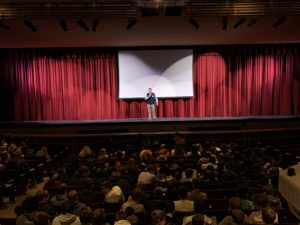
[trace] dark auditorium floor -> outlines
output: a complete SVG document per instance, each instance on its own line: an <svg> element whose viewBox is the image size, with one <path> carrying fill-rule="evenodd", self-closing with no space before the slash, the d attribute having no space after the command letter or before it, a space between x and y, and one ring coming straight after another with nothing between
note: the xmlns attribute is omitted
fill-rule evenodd
<svg viewBox="0 0 300 225"><path fill-rule="evenodd" d="M25 198L29 195L35 195L35 193L43 188L45 181L46 183L47 178L45 178L44 181L38 184L37 184L33 187L28 190L25 194L18 196L16 196L15 201L16 202L10 203L6 203L2 209L0 209L0 218L16 218L16 214L14 212L14 208L18 205L20 205Z"/></svg>

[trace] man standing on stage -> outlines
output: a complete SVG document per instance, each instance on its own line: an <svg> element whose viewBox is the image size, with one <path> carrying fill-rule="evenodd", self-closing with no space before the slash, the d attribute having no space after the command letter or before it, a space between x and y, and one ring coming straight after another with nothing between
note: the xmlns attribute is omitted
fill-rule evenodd
<svg viewBox="0 0 300 225"><path fill-rule="evenodd" d="M147 103L148 119L156 119L156 107L154 106L158 106L158 99L155 94L155 93L152 92L152 88L150 88L149 87L148 92L145 97L145 100Z"/></svg>

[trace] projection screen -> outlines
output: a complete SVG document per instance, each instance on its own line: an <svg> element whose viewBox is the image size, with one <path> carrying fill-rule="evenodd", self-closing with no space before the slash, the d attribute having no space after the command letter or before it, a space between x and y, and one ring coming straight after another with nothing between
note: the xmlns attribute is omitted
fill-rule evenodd
<svg viewBox="0 0 300 225"><path fill-rule="evenodd" d="M192 71L193 55L193 49L179 49L173 50L119 50L118 55L119 83L119 99L144 98L149 87L155 92L158 98L168 98L191 97L193 96L193 75Z"/></svg>

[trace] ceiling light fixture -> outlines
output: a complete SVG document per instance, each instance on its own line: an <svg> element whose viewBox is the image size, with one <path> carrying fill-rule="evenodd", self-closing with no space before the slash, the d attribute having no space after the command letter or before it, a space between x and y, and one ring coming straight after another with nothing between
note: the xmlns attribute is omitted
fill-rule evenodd
<svg viewBox="0 0 300 225"><path fill-rule="evenodd" d="M8 31L10 30L10 26L5 23L3 22L5 21L0 20L0 28L1 28Z"/></svg>
<svg viewBox="0 0 300 225"><path fill-rule="evenodd" d="M96 32L96 29L99 23L99 19L94 19L92 23L92 31L95 32Z"/></svg>
<svg viewBox="0 0 300 225"><path fill-rule="evenodd" d="M128 24L126 27L128 31L129 30L134 26L137 24L137 19L129 19Z"/></svg>
<svg viewBox="0 0 300 225"><path fill-rule="evenodd" d="M24 23L24 25L30 29L34 32L37 32L37 29L30 20L25 20Z"/></svg>
<svg viewBox="0 0 300 225"><path fill-rule="evenodd" d="M60 21L60 25L63 30L63 31L67 32L68 30L67 24L65 20L64 19L60 19L59 23Z"/></svg>
<svg viewBox="0 0 300 225"><path fill-rule="evenodd" d="M86 25L85 21L84 21L81 19L80 18L77 22L78 25L87 32L89 31L89 27Z"/></svg>
<svg viewBox="0 0 300 225"><path fill-rule="evenodd" d="M234 24L234 28L237 29L237 28L245 23L247 19L246 17L243 17L239 18L239 20Z"/></svg>
<svg viewBox="0 0 300 225"><path fill-rule="evenodd" d="M247 24L249 28L250 27L251 27L255 25L257 21L257 17L251 17L248 22Z"/></svg>
<svg viewBox="0 0 300 225"><path fill-rule="evenodd" d="M287 18L284 16L282 16L278 18L273 25L273 28L276 28L280 25L285 22Z"/></svg>
<svg viewBox="0 0 300 225"><path fill-rule="evenodd" d="M196 19L195 19L191 17L190 19L189 17L189 23L194 26L195 29L199 29L200 26L199 25Z"/></svg>

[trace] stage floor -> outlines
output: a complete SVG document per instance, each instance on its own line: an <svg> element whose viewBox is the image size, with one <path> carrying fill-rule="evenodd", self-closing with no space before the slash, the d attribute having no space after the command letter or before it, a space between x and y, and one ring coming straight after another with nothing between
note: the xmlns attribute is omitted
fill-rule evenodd
<svg viewBox="0 0 300 225"><path fill-rule="evenodd" d="M300 129L300 116L246 116L242 117L220 117L174 118L159 118L155 119L141 118L111 119L95 120L79 120L33 121L4 121L0 122L0 133L11 133L16 134L20 133L35 134L59 133L64 134L94 134L117 133L140 133L163 132L197 132L220 131L245 131L271 129Z"/></svg>

